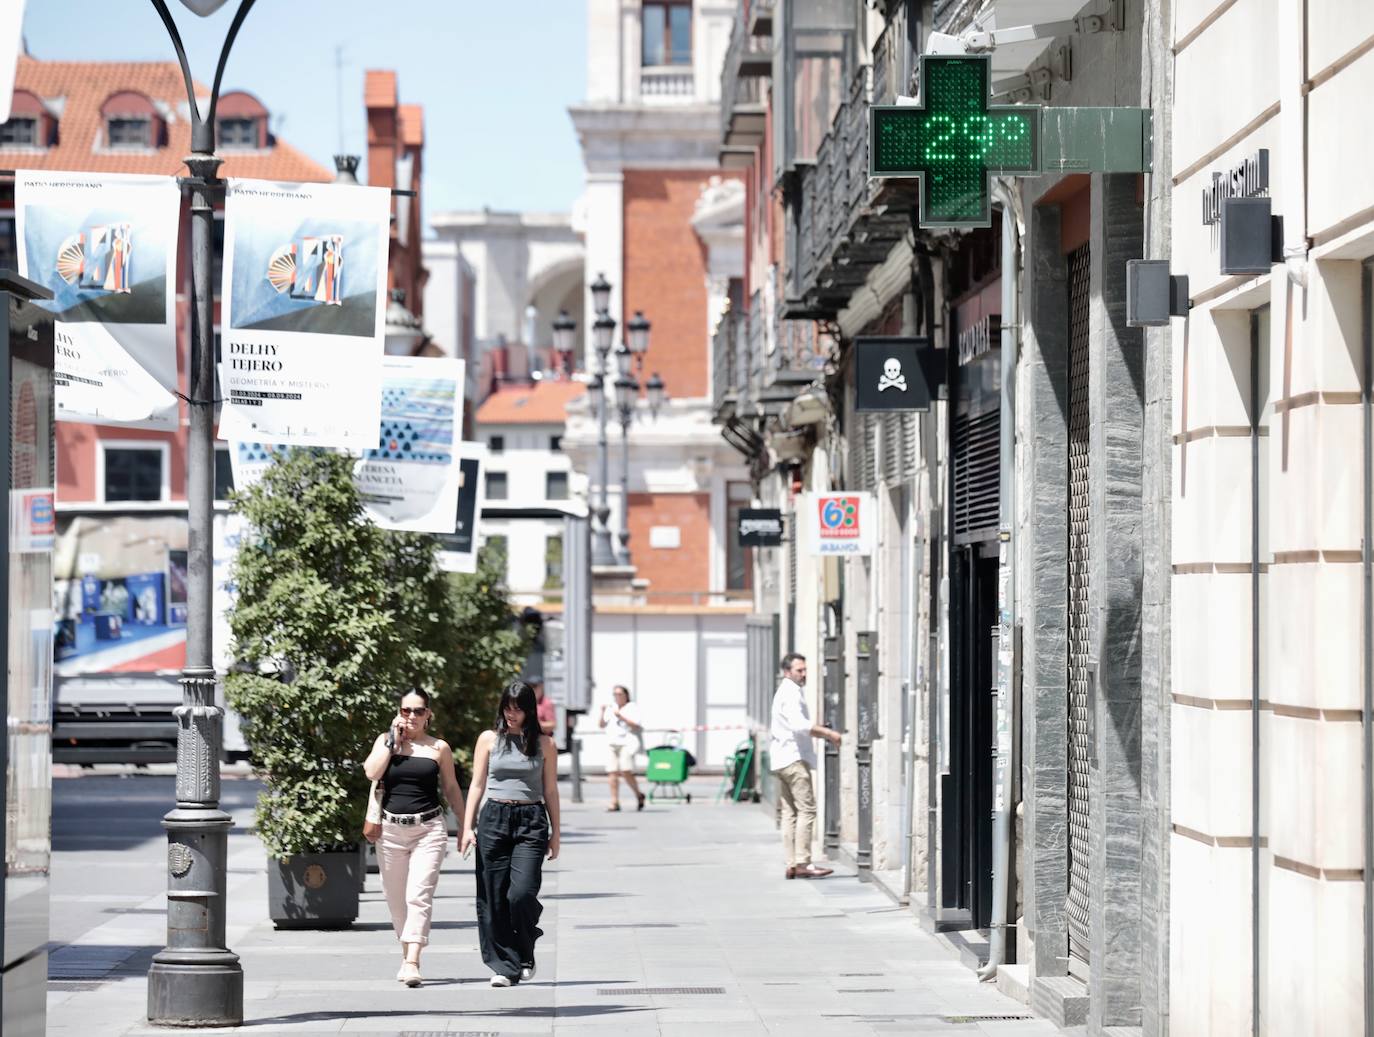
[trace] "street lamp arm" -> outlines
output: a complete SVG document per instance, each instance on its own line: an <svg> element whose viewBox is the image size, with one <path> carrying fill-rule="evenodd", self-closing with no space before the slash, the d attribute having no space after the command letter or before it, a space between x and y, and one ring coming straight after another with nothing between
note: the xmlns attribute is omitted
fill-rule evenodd
<svg viewBox="0 0 1374 1037"><path fill-rule="evenodd" d="M169 33L181 70L187 94L192 124L192 148L194 152L209 153L214 150L214 133L215 115L224 71L230 51L241 26L256 0L243 0L233 18L219 56L206 115L202 118L196 97L194 82L182 38L165 0L150 0Z"/></svg>
<svg viewBox="0 0 1374 1037"><path fill-rule="evenodd" d="M184 46L179 30L164 0L152 0L152 4L163 22L170 36L182 73L190 107L193 129L199 125L200 117L195 98L194 83Z"/></svg>
<svg viewBox="0 0 1374 1037"><path fill-rule="evenodd" d="M243 22L256 0L243 0L231 23L220 54L212 87L208 116L208 123L213 126L224 71L230 51Z"/></svg>

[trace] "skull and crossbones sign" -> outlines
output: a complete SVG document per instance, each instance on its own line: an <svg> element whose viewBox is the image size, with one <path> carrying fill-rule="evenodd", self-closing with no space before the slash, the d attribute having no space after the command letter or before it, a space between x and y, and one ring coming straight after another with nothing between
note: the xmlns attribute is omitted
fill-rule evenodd
<svg viewBox="0 0 1374 1037"><path fill-rule="evenodd" d="M890 388L895 388L902 392L907 392L907 382L902 370L901 361L894 357L889 357L883 363L883 373L878 380L878 391L882 392Z"/></svg>

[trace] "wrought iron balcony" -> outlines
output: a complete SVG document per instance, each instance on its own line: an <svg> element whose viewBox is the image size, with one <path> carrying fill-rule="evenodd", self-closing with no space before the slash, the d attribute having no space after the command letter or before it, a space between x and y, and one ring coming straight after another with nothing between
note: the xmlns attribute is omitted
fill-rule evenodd
<svg viewBox="0 0 1374 1037"><path fill-rule="evenodd" d="M767 115L763 100L763 79L771 74L773 56L771 40L765 36L754 36L749 29L751 5L759 0L739 0L738 13L733 23L731 37L721 72L721 130L722 164L727 166L742 164L728 160L743 155L745 149L752 149L763 141Z"/></svg>
<svg viewBox="0 0 1374 1037"><path fill-rule="evenodd" d="M719 423L728 421L741 411L741 403L748 393L748 369L747 340L744 333L742 316L728 307L720 318L713 335L713 419Z"/></svg>
<svg viewBox="0 0 1374 1037"><path fill-rule="evenodd" d="M784 196L788 209L786 250L789 262L784 314L793 317L831 318L846 305L853 292L910 228L910 213L916 197L913 187L868 180L868 110L870 103L889 103L904 90L909 58L904 15L893 19L875 44L873 65L858 68L810 167L799 167L799 179Z"/></svg>
<svg viewBox="0 0 1374 1037"><path fill-rule="evenodd" d="M750 34L757 37L771 36L773 27L773 19L775 0L743 0L742 5L744 12L743 20Z"/></svg>

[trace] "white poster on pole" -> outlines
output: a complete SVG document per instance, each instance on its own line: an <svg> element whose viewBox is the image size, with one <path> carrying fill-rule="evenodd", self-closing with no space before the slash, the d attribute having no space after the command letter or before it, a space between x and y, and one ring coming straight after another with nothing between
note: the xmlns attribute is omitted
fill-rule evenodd
<svg viewBox="0 0 1374 1037"><path fill-rule="evenodd" d="M225 438L364 450L376 446L381 410L381 372L391 198L388 189L331 184L302 184L230 179L226 188L221 383L222 396L221 433Z"/></svg>
<svg viewBox="0 0 1374 1037"><path fill-rule="evenodd" d="M19 54L23 48L23 36L22 31L25 0L6 0L0 7L0 123L9 121L12 110L12 100Z"/></svg>
<svg viewBox="0 0 1374 1037"><path fill-rule="evenodd" d="M384 528L446 534L455 533L460 473L458 450L461 445L464 372L463 360L422 357L385 357L382 368L382 416L378 447L364 451L353 472L369 518Z"/></svg>
<svg viewBox="0 0 1374 1037"><path fill-rule="evenodd" d="M838 492L809 494L803 498L804 506L809 508L809 520L814 555L872 555L875 546L877 517L876 503L873 495L866 493Z"/></svg>
<svg viewBox="0 0 1374 1037"><path fill-rule="evenodd" d="M459 476L458 499L454 532L441 537L441 545L438 555L439 568L447 572L474 573L477 568L478 528L485 499L483 482L486 454L486 446L473 442L462 442L457 451Z"/></svg>
<svg viewBox="0 0 1374 1037"><path fill-rule="evenodd" d="M176 249L181 197L174 178L21 171L16 174L16 225L21 274L53 291L53 300L42 304L55 315L55 415L58 420L172 429L178 425L175 299Z"/></svg>

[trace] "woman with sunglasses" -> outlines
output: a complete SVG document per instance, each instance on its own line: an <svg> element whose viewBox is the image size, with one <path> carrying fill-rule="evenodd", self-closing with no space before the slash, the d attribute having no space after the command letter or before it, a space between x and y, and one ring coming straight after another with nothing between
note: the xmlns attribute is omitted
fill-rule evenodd
<svg viewBox="0 0 1374 1037"><path fill-rule="evenodd" d="M476 845L477 909L480 948L484 962L493 972L492 987L506 987L535 978L535 943L542 934L537 924L543 908L538 900L544 856L551 861L558 857L560 816L557 786L557 751L553 739L541 732L533 686L517 679L507 686L499 701L494 728L478 737L461 841L463 854Z"/></svg>
<svg viewBox="0 0 1374 1037"><path fill-rule="evenodd" d="M402 695L398 713L387 733L378 736L363 767L369 779L381 782L383 816L381 836L376 845L383 889L396 933L402 945L403 961L396 979L409 987L421 986L420 955L429 938L434 893L447 844L447 831L439 791L457 816L464 814L464 799L457 779L450 745L427 732L431 717L428 694L417 688Z"/></svg>

